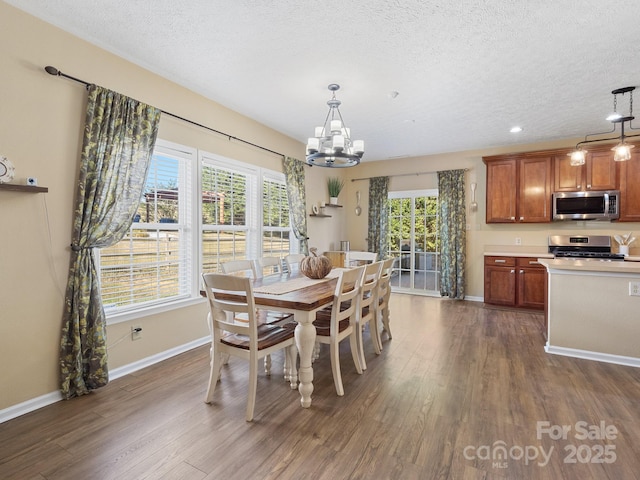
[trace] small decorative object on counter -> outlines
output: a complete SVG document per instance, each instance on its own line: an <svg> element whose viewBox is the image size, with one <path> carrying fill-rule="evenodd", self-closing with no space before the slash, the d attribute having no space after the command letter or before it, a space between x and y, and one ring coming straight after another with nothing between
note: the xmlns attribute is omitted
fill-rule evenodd
<svg viewBox="0 0 640 480"><path fill-rule="evenodd" d="M636 236L632 236L632 231L624 235L614 235L614 238L619 245L618 249L619 253L629 257L629 246L636 240Z"/></svg>
<svg viewBox="0 0 640 480"><path fill-rule="evenodd" d="M317 248L313 247L310 249L311 255L307 256L301 260L299 268L302 273L306 276L313 279L322 279L332 270L332 264L330 259L323 255L317 255Z"/></svg>

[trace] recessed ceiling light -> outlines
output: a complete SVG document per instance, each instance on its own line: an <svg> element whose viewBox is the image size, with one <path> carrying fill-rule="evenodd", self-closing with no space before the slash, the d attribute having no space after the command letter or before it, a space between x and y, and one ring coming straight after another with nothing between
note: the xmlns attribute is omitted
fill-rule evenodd
<svg viewBox="0 0 640 480"><path fill-rule="evenodd" d="M512 133L518 133L522 131L523 129L523 128L519 126L515 126L510 129L511 134Z"/></svg>

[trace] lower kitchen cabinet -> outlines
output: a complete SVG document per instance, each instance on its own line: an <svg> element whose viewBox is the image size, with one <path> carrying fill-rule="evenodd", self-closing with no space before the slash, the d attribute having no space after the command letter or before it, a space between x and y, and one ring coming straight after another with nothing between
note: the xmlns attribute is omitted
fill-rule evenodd
<svg viewBox="0 0 640 480"><path fill-rule="evenodd" d="M485 303L512 307L543 310L545 303L545 295L546 269L538 263L536 257L485 256L484 279L484 299Z"/></svg>

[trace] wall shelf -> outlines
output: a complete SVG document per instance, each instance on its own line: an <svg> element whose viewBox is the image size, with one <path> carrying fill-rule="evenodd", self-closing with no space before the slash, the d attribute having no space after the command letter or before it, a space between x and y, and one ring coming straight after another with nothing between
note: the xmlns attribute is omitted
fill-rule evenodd
<svg viewBox="0 0 640 480"><path fill-rule="evenodd" d="M344 205L332 204L328 203L324 205L327 207L336 208L342 208L343 206Z"/></svg>
<svg viewBox="0 0 640 480"><path fill-rule="evenodd" d="M4 190L7 191L12 191L32 193L48 193L48 187L32 186L28 185L8 184L9 183L4 184L0 183L0 191Z"/></svg>
<svg viewBox="0 0 640 480"><path fill-rule="evenodd" d="M309 215L312 217L318 217L327 218L332 216L330 215L322 214L318 214L312 213Z"/></svg>

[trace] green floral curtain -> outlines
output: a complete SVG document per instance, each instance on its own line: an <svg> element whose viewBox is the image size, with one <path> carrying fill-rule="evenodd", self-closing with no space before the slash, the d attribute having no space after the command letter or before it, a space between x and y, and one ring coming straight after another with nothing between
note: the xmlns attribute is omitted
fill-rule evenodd
<svg viewBox="0 0 640 480"><path fill-rule="evenodd" d="M389 247L388 228L388 187L389 177L375 177L370 179L369 184L369 194L368 227L369 231L368 238L368 251L378 253L378 259L383 259L387 257Z"/></svg>
<svg viewBox="0 0 640 480"><path fill-rule="evenodd" d="M81 162L74 214L70 264L62 329L60 362L61 374L61 392L65 398L83 395L108 383L105 317L100 295L99 280L95 266L94 248L106 247L119 241L129 229L140 200L156 138L161 111L112 91L92 85L89 89Z"/></svg>
<svg viewBox="0 0 640 480"><path fill-rule="evenodd" d="M440 292L442 296L448 296L454 299L464 299L466 252L466 220L465 197L464 170L438 171L439 207L439 216L440 224L439 228L440 248Z"/></svg>
<svg viewBox="0 0 640 480"><path fill-rule="evenodd" d="M284 169L291 220L294 234L299 241L301 253L308 255L308 241L306 207L306 197L304 164L295 158L289 157L284 157Z"/></svg>

